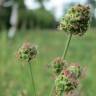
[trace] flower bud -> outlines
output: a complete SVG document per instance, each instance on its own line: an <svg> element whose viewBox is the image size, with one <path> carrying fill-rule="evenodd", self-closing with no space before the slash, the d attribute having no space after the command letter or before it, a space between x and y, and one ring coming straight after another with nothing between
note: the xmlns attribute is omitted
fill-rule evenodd
<svg viewBox="0 0 96 96"><path fill-rule="evenodd" d="M74 64L74 65L69 66L68 69L71 73L73 77L74 75L74 78L78 79L79 78L81 74L81 70L79 65Z"/></svg>
<svg viewBox="0 0 96 96"><path fill-rule="evenodd" d="M58 57L54 59L52 63L52 68L55 74L58 75L60 74L62 70L66 67L66 62L60 57Z"/></svg>
<svg viewBox="0 0 96 96"><path fill-rule="evenodd" d="M88 27L89 23L88 25L90 18L90 10L89 6L82 5L78 4L79 5L74 6L70 9L69 10L62 19L60 23L59 29L62 30L63 30L67 33L71 33L75 35L80 35L81 36L82 35L87 31Z"/></svg>

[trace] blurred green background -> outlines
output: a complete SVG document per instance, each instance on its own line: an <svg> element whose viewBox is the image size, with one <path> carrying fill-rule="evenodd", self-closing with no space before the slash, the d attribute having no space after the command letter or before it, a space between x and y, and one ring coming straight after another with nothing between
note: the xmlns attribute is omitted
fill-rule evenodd
<svg viewBox="0 0 96 96"><path fill-rule="evenodd" d="M39 2L40 6L38 9L32 10L28 10L24 5L24 1L22 0L11 0L11 1L12 5L5 7L6 4L4 5L5 2L9 2L10 0L1 0L0 3L0 96L33 96L32 93L31 80L27 64L23 64L17 60L16 56L16 52L21 45L26 41L28 41L32 43L37 45L39 53L37 57L32 63L32 67L34 74L35 81L36 85L36 89L38 93L38 96L49 96L49 93L51 89L51 87L54 81L51 68L50 66L53 59L58 56L62 56L62 55L67 37L67 36L64 32L56 30L58 23L59 20L56 19L52 11L51 12L45 9L44 5L43 4L44 0L37 0L35 1ZM69 62L78 63L80 64L83 70L83 75L81 79L81 85L80 96L96 96L96 79L95 75L96 71L96 33L96 27L95 29L96 23L96 18L94 14L96 9L95 10L96 2L93 0L88 0L88 4L90 4L92 8L92 13L91 17L92 17L90 25L90 27L86 33L83 37L75 36L73 36L67 56L66 60ZM19 7L18 16L18 20L19 21L15 23L16 24L10 23L10 18L12 10L12 6L15 3L17 3ZM76 3L70 3L65 11L71 6L72 6ZM15 35L9 35L14 33L15 31ZM13 29L10 28L12 27Z"/></svg>

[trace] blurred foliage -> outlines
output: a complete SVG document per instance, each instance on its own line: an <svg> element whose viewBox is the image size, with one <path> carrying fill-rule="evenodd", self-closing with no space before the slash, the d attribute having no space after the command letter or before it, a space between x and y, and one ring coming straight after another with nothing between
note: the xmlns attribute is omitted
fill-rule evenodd
<svg viewBox="0 0 96 96"><path fill-rule="evenodd" d="M19 6L19 8L25 8L24 1L25 0L16 0L14 1L18 2Z"/></svg>
<svg viewBox="0 0 96 96"><path fill-rule="evenodd" d="M94 15L94 11L96 7L96 0L88 0L88 3L91 4L92 8L93 6L93 12L91 22L91 27L95 27L96 25L96 17Z"/></svg>
<svg viewBox="0 0 96 96"><path fill-rule="evenodd" d="M7 7L9 8L0 8L0 29L5 28L9 28L10 24L9 23L10 14L11 10L11 7ZM2 13L2 14L1 15L1 13Z"/></svg>
<svg viewBox="0 0 96 96"><path fill-rule="evenodd" d="M96 0L88 0L89 5L90 3L95 9L96 5Z"/></svg>
<svg viewBox="0 0 96 96"><path fill-rule="evenodd" d="M96 27L96 19L93 15L92 17L91 22L91 27Z"/></svg>
<svg viewBox="0 0 96 96"><path fill-rule="evenodd" d="M24 4L24 0L15 0L15 2L18 2L19 6L19 18L18 27L19 29L24 28L24 29L33 28L54 28L56 23L55 19L53 15L54 14L50 14L52 13L44 9L46 8L43 7L38 8L40 9L32 10L28 10L26 9ZM0 12L3 14L0 14L0 28L1 26L0 30L2 27L9 28L10 23L9 25L10 20L9 22L10 18L11 10L12 6L9 7L5 8L4 7L0 8ZM44 0L35 0L38 1L41 5L42 6Z"/></svg>
<svg viewBox="0 0 96 96"><path fill-rule="evenodd" d="M56 23L54 16L48 11L44 9L40 8L41 9L31 10L25 10L27 11L23 10L20 10L19 13L19 28L23 27L23 29L26 25L26 28L54 28Z"/></svg>
<svg viewBox="0 0 96 96"><path fill-rule="evenodd" d="M41 8L45 8L44 7L43 3L46 1L49 1L47 0L34 0L36 1L40 4Z"/></svg>

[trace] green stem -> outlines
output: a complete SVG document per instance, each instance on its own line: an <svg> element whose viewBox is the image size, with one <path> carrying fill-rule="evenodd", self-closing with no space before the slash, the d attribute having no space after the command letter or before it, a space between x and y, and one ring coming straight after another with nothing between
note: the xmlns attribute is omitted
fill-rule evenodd
<svg viewBox="0 0 96 96"><path fill-rule="evenodd" d="M29 66L31 77L32 83L34 94L34 96L37 96L36 91L35 84L33 76L33 73L31 69L31 63L29 61Z"/></svg>
<svg viewBox="0 0 96 96"><path fill-rule="evenodd" d="M53 83L51 90L49 94L49 96L52 96L52 93L54 89L54 85Z"/></svg>
<svg viewBox="0 0 96 96"><path fill-rule="evenodd" d="M70 33L68 37L68 39L66 45L64 49L64 54L63 52L62 58L64 58L65 59L68 49L72 36L72 33ZM51 96L54 88L54 83L50 92L49 96Z"/></svg>
<svg viewBox="0 0 96 96"><path fill-rule="evenodd" d="M66 43L66 45L64 49L64 54L63 52L62 58L64 58L64 60L67 54L68 48L72 37L72 33L70 33L68 37L68 39Z"/></svg>

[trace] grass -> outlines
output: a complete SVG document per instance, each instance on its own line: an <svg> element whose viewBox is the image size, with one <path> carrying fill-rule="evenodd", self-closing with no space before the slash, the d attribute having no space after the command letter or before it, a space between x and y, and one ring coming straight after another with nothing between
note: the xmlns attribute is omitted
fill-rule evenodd
<svg viewBox="0 0 96 96"><path fill-rule="evenodd" d="M30 75L28 71L28 67L26 64L23 66L20 61L19 63L15 57L15 53L21 45L23 42L28 41L37 45L38 45L38 47L39 53L37 58L38 60L38 62L37 63L35 59L32 63L34 65L32 65L35 79L36 87L38 91L38 96L48 96L48 94L52 85L53 81L53 78L51 69L49 65L52 63L50 63L55 57L60 56L62 56L63 51L65 44L67 36L62 32L60 32L49 30L35 30L31 31L31 30L26 32L24 31L18 32L13 40L9 40L5 31L4 30L1 34L0 32L0 96L32 96L32 92L33 94L30 84L31 86L31 80ZM82 37L74 36L72 39L67 56L66 60L70 62L75 62L81 64L81 66L85 68L85 71L86 75L84 75L81 84L82 84L81 95L82 96L95 96L96 92L95 90L96 88L96 79L95 75L96 71L96 40L95 29L91 29Z"/></svg>

